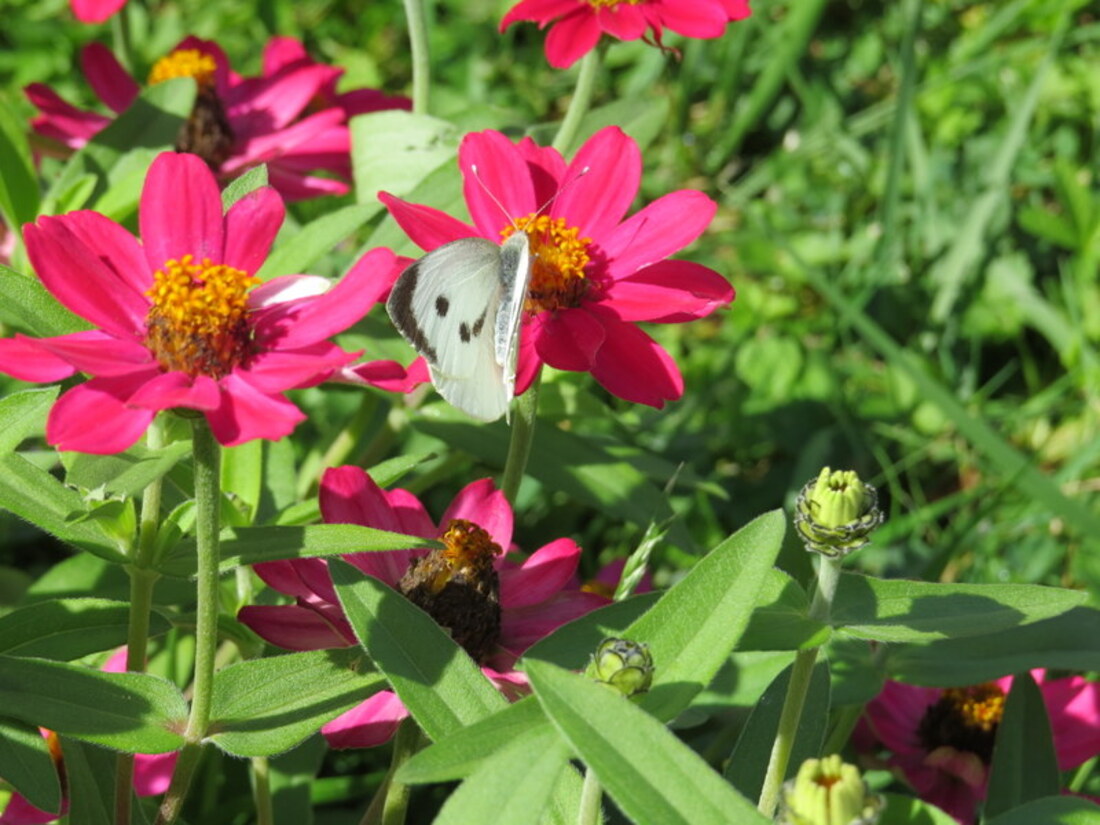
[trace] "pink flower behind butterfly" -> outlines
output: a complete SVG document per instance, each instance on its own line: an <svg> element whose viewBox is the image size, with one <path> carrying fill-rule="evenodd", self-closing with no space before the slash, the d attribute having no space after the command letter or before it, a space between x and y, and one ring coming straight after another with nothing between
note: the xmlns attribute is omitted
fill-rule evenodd
<svg viewBox="0 0 1100 825"><path fill-rule="evenodd" d="M681 190L665 195L627 218L641 181L642 161L638 145L618 127L607 127L590 138L568 164L556 150L537 146L529 137L516 144L497 131L467 134L458 151L466 202L473 220L472 226L430 207L410 203L384 192L379 195L396 221L415 243L427 251L460 238L481 236L499 244L518 227L529 235L533 264L522 325L516 381L517 396L529 386L543 364L562 370L588 372L609 392L626 400L658 407L683 395L683 380L674 360L636 322L679 323L704 317L733 300L734 291L724 277L699 263L666 259L701 236L716 212L716 203L699 191Z"/></svg>
<svg viewBox="0 0 1100 825"><path fill-rule="evenodd" d="M666 29L690 38L707 39L721 37L729 21L742 19L750 15L749 0L521 0L504 17L500 26L501 32L518 21L537 22L541 30L549 27L545 49L549 63L556 68L567 68L597 45L602 34L621 40L650 39L659 45Z"/></svg>
<svg viewBox="0 0 1100 825"><path fill-rule="evenodd" d="M71 9L75 17L80 21L86 23L100 23L104 22L125 6L128 0L70 0Z"/></svg>

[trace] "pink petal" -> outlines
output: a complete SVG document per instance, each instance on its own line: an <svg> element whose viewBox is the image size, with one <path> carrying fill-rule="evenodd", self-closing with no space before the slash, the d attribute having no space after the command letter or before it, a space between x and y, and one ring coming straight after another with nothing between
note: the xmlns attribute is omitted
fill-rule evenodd
<svg viewBox="0 0 1100 825"><path fill-rule="evenodd" d="M12 339L0 339L0 372L24 381L45 383L61 380L74 374L77 370L66 361L40 346L39 340L18 334Z"/></svg>
<svg viewBox="0 0 1100 825"><path fill-rule="evenodd" d="M403 704L392 691L380 691L357 706L322 726L321 731L330 747L337 749L372 747L385 743L394 735L400 723L409 715Z"/></svg>
<svg viewBox="0 0 1100 825"><path fill-rule="evenodd" d="M43 113L32 120L32 125L35 132L46 137L56 140L65 146L75 149L81 147L92 137L108 125L112 120L97 113L79 109L66 102L51 89L43 84L35 83L25 87L24 92L32 104Z"/></svg>
<svg viewBox="0 0 1100 825"><path fill-rule="evenodd" d="M521 334L517 365L515 393L517 397L526 392L542 368L542 361L537 352L537 338L529 328L524 328Z"/></svg>
<svg viewBox="0 0 1100 825"><path fill-rule="evenodd" d="M639 9L628 6L619 6L613 9L599 9L596 14L597 20L600 27L604 32L618 39L626 41L638 39L644 36L649 24L644 14Z"/></svg>
<svg viewBox="0 0 1100 825"><path fill-rule="evenodd" d="M81 210L62 215L66 227L114 273L119 280L143 295L152 286L152 274L149 269L140 243L130 232L112 220L94 211Z"/></svg>
<svg viewBox="0 0 1100 825"><path fill-rule="evenodd" d="M385 192L379 192L378 197L401 228L416 245L425 250L431 250L448 242L462 238L479 236L477 230L445 213L430 207L412 204Z"/></svg>
<svg viewBox="0 0 1100 825"><path fill-rule="evenodd" d="M662 24L671 30L687 37L705 39L722 37L729 17L719 3L694 1L695 2L679 3L665 3L660 7L659 16Z"/></svg>
<svg viewBox="0 0 1100 825"><path fill-rule="evenodd" d="M545 51L549 64L555 68L567 69L596 46L602 34L601 29L596 20L589 10L581 8L565 16L550 29L546 38Z"/></svg>
<svg viewBox="0 0 1100 825"><path fill-rule="evenodd" d="M500 645L508 650L518 654L562 625L607 604L607 599L598 595L581 591L561 592L550 600L527 607L511 609L503 612Z"/></svg>
<svg viewBox="0 0 1100 825"><path fill-rule="evenodd" d="M667 260L650 265L623 279L613 282L607 291L603 305L615 313L621 320L672 323L684 322L703 317L730 303L734 297L734 290L725 279L715 271L694 262Z"/></svg>
<svg viewBox="0 0 1100 825"><path fill-rule="evenodd" d="M236 618L270 643L285 649L299 651L348 647L350 643L315 611L298 605L248 605L240 609Z"/></svg>
<svg viewBox="0 0 1100 825"><path fill-rule="evenodd" d="M588 170L563 190L561 195L553 204L550 211L552 217L564 217L569 224L580 227L581 233L602 246L630 206L638 190L642 167L640 151L635 141L616 126L603 128L590 138L578 151L569 166L568 177L579 175L584 170Z"/></svg>
<svg viewBox="0 0 1100 825"><path fill-rule="evenodd" d="M608 337L598 353L591 372L594 378L608 391L625 400L662 409L665 401L678 399L683 393L683 379L673 359L649 336L633 325L605 316L601 316Z"/></svg>
<svg viewBox="0 0 1100 825"><path fill-rule="evenodd" d="M537 352L542 361L557 369L575 371L587 371L592 368L597 354L606 337L604 325L585 308L563 310L557 313L542 313L531 322L531 331L535 336Z"/></svg>
<svg viewBox="0 0 1100 825"><path fill-rule="evenodd" d="M491 479L482 479L470 483L459 492L440 520L440 533L444 532L452 520L463 519L478 525L488 533L492 539L506 554L511 546L513 527L513 511L502 491L498 490Z"/></svg>
<svg viewBox="0 0 1100 825"><path fill-rule="evenodd" d="M93 42L83 48L80 55L81 67L89 84L99 99L114 112L120 113L130 106L139 93L139 87L132 77L121 65L111 50L99 43Z"/></svg>
<svg viewBox="0 0 1100 825"><path fill-rule="evenodd" d="M418 357L406 368L397 362L385 360L365 362L344 368L334 375L332 379L343 383L364 384L391 392L408 393L416 387L431 380L427 366L423 358Z"/></svg>
<svg viewBox="0 0 1100 825"><path fill-rule="evenodd" d="M273 188L265 186L249 193L235 203L225 215L225 249L223 263L241 270L249 274L255 274L262 266L284 219L285 211L281 198Z"/></svg>
<svg viewBox="0 0 1100 825"><path fill-rule="evenodd" d="M165 152L158 156L151 165L143 188L139 213L139 222L147 263L151 270L160 269L169 259L179 260L190 253L198 264L207 258L217 265L224 260L224 222L219 188L207 165L198 156L185 153Z"/></svg>
<svg viewBox="0 0 1100 825"><path fill-rule="evenodd" d="M85 213L78 212L58 217L41 216L37 223L24 225L24 236L28 257L42 282L66 308L120 338L142 338L150 300L134 287L134 277L119 270L125 263L97 254L98 250L85 244L80 235L98 220L85 220ZM110 248L110 240L106 238L109 252L118 250Z"/></svg>
<svg viewBox="0 0 1100 825"><path fill-rule="evenodd" d="M325 562L320 559L294 559L260 563L253 566L254 572L270 587L282 593L306 600L315 599L316 593L305 582L301 574L302 568L313 563L326 567Z"/></svg>
<svg viewBox="0 0 1100 825"><path fill-rule="evenodd" d="M39 339L38 344L42 349L65 361L80 371L90 375L105 376L127 375L139 370L145 371L157 365L148 349L132 339L121 339L99 334L78 333L52 338Z"/></svg>
<svg viewBox="0 0 1100 825"><path fill-rule="evenodd" d="M409 98L399 95L389 95L378 90L365 88L353 90L337 95L336 102L343 110L349 119L355 115L394 109L411 110L412 102Z"/></svg>
<svg viewBox="0 0 1100 825"><path fill-rule="evenodd" d="M748 0L719 0L730 20L739 20L747 18L751 15L751 11Z"/></svg>
<svg viewBox="0 0 1100 825"><path fill-rule="evenodd" d="M52 407L47 421L46 436L48 442L63 451L75 451L93 454L111 454L125 451L140 439L155 415L154 411L128 407L125 401L140 384L157 373L151 371L144 380L140 375L108 378L95 378L64 393Z"/></svg>
<svg viewBox="0 0 1100 825"><path fill-rule="evenodd" d="M330 67L318 64L300 66L294 70L264 77L250 78L237 85L224 96L226 112L237 139L249 139L256 135L267 133L284 128L298 117L322 88L331 75Z"/></svg>
<svg viewBox="0 0 1100 825"><path fill-rule="evenodd" d="M255 357L248 369L249 383L258 390L270 394L282 392L286 390L313 386L327 379L333 372L359 357L358 353L349 353L328 342L321 342L311 347L287 352L278 351L262 353Z"/></svg>
<svg viewBox="0 0 1100 825"><path fill-rule="evenodd" d="M239 372L235 371L219 381L222 390L221 403L217 409L206 413L206 417L217 440L224 446L234 446L259 438L277 440L290 433L306 417L297 407L281 396L267 395L254 388Z"/></svg>
<svg viewBox="0 0 1100 825"><path fill-rule="evenodd" d="M507 12L501 23L500 28L502 32L514 22L523 21L539 22L543 28L550 21L554 19L576 9L577 4L575 0L522 0Z"/></svg>
<svg viewBox="0 0 1100 825"><path fill-rule="evenodd" d="M159 411L178 407L204 411L215 410L221 402L221 393L217 383L206 375L190 376L177 370L161 374L148 381L128 399L128 406Z"/></svg>
<svg viewBox="0 0 1100 825"><path fill-rule="evenodd" d="M308 61L309 57L303 45L293 37L285 36L274 36L269 39L263 50L262 65L262 74L271 75L299 61Z"/></svg>
<svg viewBox="0 0 1100 825"><path fill-rule="evenodd" d="M305 175L283 169L277 160L268 165L269 184L277 190L286 201L294 201L330 195L337 196L348 193L351 189L345 182L330 179Z"/></svg>
<svg viewBox="0 0 1100 825"><path fill-rule="evenodd" d="M1080 676L1042 681L1040 685L1049 714L1060 771L1074 768L1100 753L1100 684L1087 681Z"/></svg>
<svg viewBox="0 0 1100 825"><path fill-rule="evenodd" d="M139 754L135 755L133 785L135 793L140 797L159 795L165 792L169 786L179 754L174 752L153 755Z"/></svg>
<svg viewBox="0 0 1100 825"><path fill-rule="evenodd" d="M56 821L60 814L47 812L31 804L25 797L18 793L12 793L7 805L0 816L0 825L42 825ZM62 799L62 812L68 808L67 799Z"/></svg>
<svg viewBox="0 0 1100 825"><path fill-rule="evenodd" d="M715 202L702 193L692 190L681 190L663 196L630 217L603 239L603 251L608 261L608 273L613 279L623 278L648 265L662 260L686 247L697 239L709 225L717 208Z"/></svg>
<svg viewBox="0 0 1100 825"><path fill-rule="evenodd" d="M70 0L71 8L75 17L80 21L86 23L101 23L105 21L121 9L128 0Z"/></svg>
<svg viewBox="0 0 1100 825"><path fill-rule="evenodd" d="M287 158L297 151L303 151L307 156L313 153L313 145L318 142L322 147L338 137L347 145L348 140L343 111L333 106L275 131L264 131L242 141L239 135L234 155L223 167L222 171L228 173L262 162L272 162ZM347 172L346 156L338 159L338 167L329 171Z"/></svg>
<svg viewBox="0 0 1100 825"><path fill-rule="evenodd" d="M461 143L458 154L459 167L464 177L463 189L464 197L475 226L483 236L496 242L501 240L501 230L514 224L514 220L532 213L538 208L530 174L524 159L510 140L499 132L488 130L483 132L468 134Z"/></svg>
<svg viewBox="0 0 1100 825"><path fill-rule="evenodd" d="M561 538L546 545L534 553L518 568L499 568L498 573L501 585L500 592L501 607L506 610L533 605L547 600L567 585L574 576L582 549L571 539Z"/></svg>

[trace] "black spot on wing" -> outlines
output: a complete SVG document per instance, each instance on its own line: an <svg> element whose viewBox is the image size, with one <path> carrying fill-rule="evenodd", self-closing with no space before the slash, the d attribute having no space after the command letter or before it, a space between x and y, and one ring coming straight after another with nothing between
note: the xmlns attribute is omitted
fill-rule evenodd
<svg viewBox="0 0 1100 825"><path fill-rule="evenodd" d="M387 303L387 310L398 329L414 349L433 364L438 363L438 356L419 325L412 310L412 303L419 277L419 266L414 264L405 270L395 283Z"/></svg>
<svg viewBox="0 0 1100 825"><path fill-rule="evenodd" d="M487 308L482 313L475 323L472 331L474 337L480 336L482 330L486 319Z"/></svg>
<svg viewBox="0 0 1100 825"><path fill-rule="evenodd" d="M437 297L435 304L436 312L440 318L445 318L449 310L449 301L446 296L442 295Z"/></svg>
<svg viewBox="0 0 1100 825"><path fill-rule="evenodd" d="M471 339L471 334L469 326L464 322L462 322L459 327L459 336L463 343L469 343Z"/></svg>
<svg viewBox="0 0 1100 825"><path fill-rule="evenodd" d="M469 343L474 338L479 336L484 328L488 307L482 311L482 312L471 328L466 322L462 322L459 327L459 336L463 343Z"/></svg>

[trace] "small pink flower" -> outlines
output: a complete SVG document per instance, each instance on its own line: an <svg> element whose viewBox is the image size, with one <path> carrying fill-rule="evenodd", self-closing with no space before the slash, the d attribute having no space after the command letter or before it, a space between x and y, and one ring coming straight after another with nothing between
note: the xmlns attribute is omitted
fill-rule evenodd
<svg viewBox="0 0 1100 825"><path fill-rule="evenodd" d="M226 181L259 164L267 164L270 183L287 201L347 192L350 175L350 140L346 120L353 114L388 108L408 108L408 101L368 89L339 95L334 90L343 70L311 61L297 42L287 38L275 38L265 49L263 75L243 78L231 70L227 56L216 43L189 36L151 69L149 84L181 76L194 77L200 88L194 111L177 139L177 149L198 154ZM27 86L26 95L41 113L32 120L33 131L70 149L79 148L112 121L112 117L73 107L43 83ZM124 111L136 98L141 87L105 46L93 42L81 52L82 69L95 94L115 115ZM316 176L317 171L328 172L330 177Z"/></svg>
<svg viewBox="0 0 1100 825"><path fill-rule="evenodd" d="M876 741L891 752L886 763L901 772L920 797L942 808L964 825L973 824L978 804L985 797L994 740L1012 678L1006 677L993 682L965 688L942 689L918 687L888 680L880 694L865 708L865 727L857 731L856 744L863 750L877 750ZM1100 685L1077 676L1048 680L1043 670L1035 670L1032 675L1038 680L1047 708L1060 770L1069 770L1100 754Z"/></svg>
<svg viewBox="0 0 1100 825"><path fill-rule="evenodd" d="M539 147L529 137L516 144L497 131L467 134L459 149L459 164L465 178L464 192L473 227L430 207L412 204L384 192L379 196L403 230L426 251L459 238L481 236L500 244L518 226L530 237L533 267L524 313L516 377L516 394L524 392L544 363L561 370L590 372L605 389L626 400L658 407L683 395L683 380L674 360L635 322L678 323L703 317L732 301L735 292L719 273L693 262L665 259L700 237L716 212L716 204L700 191L680 190L664 196L629 217L625 216L638 191L643 163L637 143L616 127L607 127L590 138L568 164L555 149Z"/></svg>
<svg viewBox="0 0 1100 825"><path fill-rule="evenodd" d="M609 602L605 599L570 585L582 550L570 539L554 540L518 564L494 552L511 548L513 513L503 494L488 480L475 481L461 491L436 525L416 497L403 489L381 490L365 471L351 466L326 470L320 489L320 508L326 523L352 523L423 537L441 537L449 548L446 555L431 555L423 551L368 552L344 555L344 560L402 592L439 620L438 603L421 599L416 572L431 570L433 589L438 591L439 576L460 582L464 592L476 591L484 597L462 602L460 615L477 617L468 623L454 620L448 627L450 634L477 660L486 676L511 699L525 691L526 678L513 668L516 659L533 643L561 625ZM357 640L342 611L324 559L300 559L258 564L254 569L269 586L296 599L293 605L243 607L237 618L270 643L295 651L350 646ZM391 691L382 691L326 725L322 731L333 748L368 747L387 741L408 711ZM495 579L500 583L497 591L488 583Z"/></svg>
<svg viewBox="0 0 1100 825"><path fill-rule="evenodd" d="M86 23L102 23L119 11L126 4L127 0L70 0L71 9L75 17L80 21Z"/></svg>
<svg viewBox="0 0 1100 825"><path fill-rule="evenodd" d="M522 0L504 16L500 28L502 32L517 21L537 22L541 30L550 25L545 47L548 63L557 68L567 68L597 45L601 36L605 34L620 40L650 39L658 45L666 29L690 38L710 39L722 36L729 21L742 19L750 14L748 0Z"/></svg>
<svg viewBox="0 0 1100 825"><path fill-rule="evenodd" d="M0 371L25 381L51 382L82 372L94 377L64 393L51 409L46 428L47 440L61 449L103 454L124 451L140 438L158 411L181 407L202 412L220 443L229 446L260 438L277 439L289 433L305 416L283 396L285 390L316 385L357 357L325 340L358 321L380 297L375 270L392 270L397 260L387 249L368 252L331 291L326 279L305 275L285 276L260 284L254 275L264 261L284 217L283 202L270 186L251 192L224 214L215 176L197 156L167 152L152 163L142 194L139 217L142 241L98 212L80 211L56 217L45 216L23 228L28 257L47 289L68 309L96 325L96 329L38 340L21 335L0 341Z"/></svg>

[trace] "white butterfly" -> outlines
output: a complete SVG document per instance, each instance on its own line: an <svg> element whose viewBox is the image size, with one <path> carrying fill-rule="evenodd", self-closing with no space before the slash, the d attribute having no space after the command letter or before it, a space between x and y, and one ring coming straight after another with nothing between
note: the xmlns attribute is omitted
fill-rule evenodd
<svg viewBox="0 0 1100 825"><path fill-rule="evenodd" d="M405 269L394 284L386 309L398 330L429 365L432 382L444 399L473 418L491 422L507 412L513 396L521 317L531 274L531 257L527 233L518 229L501 246L478 236L455 240L430 252Z"/></svg>

